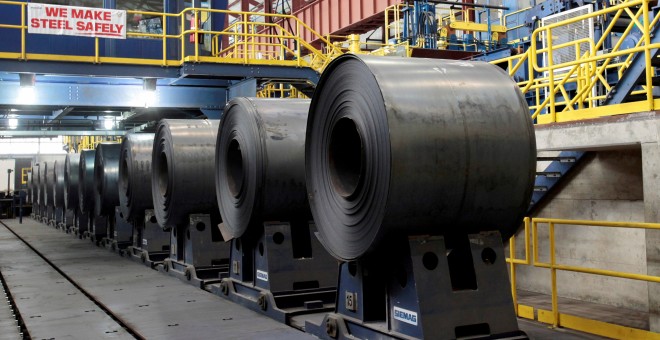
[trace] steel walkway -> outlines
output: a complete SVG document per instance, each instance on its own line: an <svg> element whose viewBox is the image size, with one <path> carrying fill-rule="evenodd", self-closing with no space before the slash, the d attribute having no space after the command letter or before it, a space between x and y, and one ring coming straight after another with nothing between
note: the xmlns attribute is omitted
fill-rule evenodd
<svg viewBox="0 0 660 340"><path fill-rule="evenodd" d="M30 219L26 219L19 225L17 220L3 220L5 225L0 225L0 271L6 279L12 296L32 338L38 339L63 338L79 339L108 338L126 339L131 338L163 339L198 338L247 339L308 339L312 337L173 278L161 274L142 265L123 259L103 248L97 248L91 243L82 241Z"/></svg>

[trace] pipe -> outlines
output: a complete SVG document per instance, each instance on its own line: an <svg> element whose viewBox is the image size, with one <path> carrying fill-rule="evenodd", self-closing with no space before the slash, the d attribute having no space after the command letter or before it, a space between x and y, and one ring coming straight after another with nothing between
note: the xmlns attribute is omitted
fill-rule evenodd
<svg viewBox="0 0 660 340"><path fill-rule="evenodd" d="M74 211L79 209L78 195L79 179L79 167L81 155L80 153L74 153L70 154L67 154L65 162L64 179L64 184L65 188L64 193L64 199L65 209Z"/></svg>
<svg viewBox="0 0 660 340"><path fill-rule="evenodd" d="M208 213L214 215L219 215L214 187L214 156L219 120L177 120L163 119L159 123L154 141L152 160L152 192L154 211L159 225L164 229L189 224L188 215L195 213Z"/></svg>
<svg viewBox="0 0 660 340"><path fill-rule="evenodd" d="M130 221L144 219L144 210L153 208L153 202L151 182L152 171L151 167L153 144L155 133L130 133L124 137L121 146L121 152L119 168L119 178L118 182L120 207L121 212L126 219Z"/></svg>
<svg viewBox="0 0 660 340"><path fill-rule="evenodd" d="M286 221L297 220L308 221L311 217L305 183L305 130L310 100L235 98L226 105L218 132L215 162L215 185L218 204L223 221L220 227L224 240L241 237L251 225L260 225L265 221L273 220Z"/></svg>
<svg viewBox="0 0 660 340"><path fill-rule="evenodd" d="M334 60L323 73L312 100L307 126L306 155L307 188L312 212L323 244L332 255L341 260L354 260L376 249L383 240L398 236L464 234L498 230L504 239L508 239L518 228L530 202L535 175L536 153L534 130L527 105L518 87L504 71L487 63L432 59L344 55Z"/></svg>
<svg viewBox="0 0 660 340"><path fill-rule="evenodd" d="M94 195L95 209L94 211L97 216L107 216L114 215L115 207L119 205L118 183L119 173L119 160L121 152L121 144L117 143L101 143L97 145L94 166Z"/></svg>

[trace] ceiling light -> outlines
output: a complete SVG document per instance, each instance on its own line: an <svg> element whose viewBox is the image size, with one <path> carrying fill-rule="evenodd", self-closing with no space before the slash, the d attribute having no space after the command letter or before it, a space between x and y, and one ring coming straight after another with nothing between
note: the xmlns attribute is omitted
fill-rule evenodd
<svg viewBox="0 0 660 340"><path fill-rule="evenodd" d="M144 102L144 107L147 108L151 106L155 103L157 99L156 90L156 85L157 78L143 78L143 84L142 99Z"/></svg>
<svg viewBox="0 0 660 340"><path fill-rule="evenodd" d="M113 129L114 125L114 121L112 117L105 117L104 123L103 125L106 130L110 130Z"/></svg>
<svg viewBox="0 0 660 340"><path fill-rule="evenodd" d="M9 115L8 121L8 125L9 129L16 129L18 126L18 120L17 115Z"/></svg>
<svg viewBox="0 0 660 340"><path fill-rule="evenodd" d="M34 103L35 99L35 91L34 87L21 87L19 88L18 99L17 97L18 104L25 105L31 105Z"/></svg>

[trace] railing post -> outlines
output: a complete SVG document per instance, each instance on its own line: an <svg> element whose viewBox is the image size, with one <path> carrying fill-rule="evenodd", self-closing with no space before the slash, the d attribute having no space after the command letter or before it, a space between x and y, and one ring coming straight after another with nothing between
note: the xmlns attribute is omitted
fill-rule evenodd
<svg viewBox="0 0 660 340"><path fill-rule="evenodd" d="M300 21L296 19L296 30L295 34L297 38L295 41L296 41L296 54L297 66L301 67L301 43L299 43L303 40L300 36Z"/></svg>
<svg viewBox="0 0 660 340"><path fill-rule="evenodd" d="M167 21L167 16L163 13L162 17L163 29L162 37L163 61L163 66L167 66Z"/></svg>
<svg viewBox="0 0 660 340"><path fill-rule="evenodd" d="M515 235L509 239L509 248L510 252L509 256L511 261L510 262L510 274L512 298L514 307L515 314L518 315L518 307L517 296L516 281L515 246Z"/></svg>
<svg viewBox="0 0 660 340"><path fill-rule="evenodd" d="M248 25L247 27L248 18L247 13L243 13L242 15L243 21L243 30L242 34L243 40L243 47L244 63L248 65L248 54L247 35L247 31Z"/></svg>
<svg viewBox="0 0 660 340"><path fill-rule="evenodd" d="M194 45L195 51L195 61L198 62L199 60L199 37L198 33L200 24L199 17L199 10L194 10L194 18L195 26L193 34L194 34L194 39L195 47Z"/></svg>
<svg viewBox="0 0 660 340"><path fill-rule="evenodd" d="M645 63L647 66L645 70L646 76L646 91L648 107L649 112L654 110L653 85L653 69L651 66L652 59L650 47L651 43L650 30L649 1L650 0L644 0L642 4L643 14L643 30L645 50L644 49L645 57Z"/></svg>
<svg viewBox="0 0 660 340"><path fill-rule="evenodd" d="M21 58L22 60L26 60L26 33L27 27L25 22L26 16L26 8L27 4L25 3L26 4L21 4Z"/></svg>
<svg viewBox="0 0 660 340"><path fill-rule="evenodd" d="M99 38L97 37L95 37L95 62L96 64L100 63L99 48Z"/></svg>
<svg viewBox="0 0 660 340"><path fill-rule="evenodd" d="M551 279L552 291L552 300L553 322L553 326L558 328L559 324L559 316L557 290L557 283L555 263L555 234L554 223L550 221L549 226L550 248Z"/></svg>
<svg viewBox="0 0 660 340"><path fill-rule="evenodd" d="M551 122L556 122L555 96L555 90L553 62L553 45L551 29L545 29L545 35L546 39L549 39L547 46L547 56L548 64L547 66L549 78L549 91L548 95L550 96L549 105L550 106Z"/></svg>

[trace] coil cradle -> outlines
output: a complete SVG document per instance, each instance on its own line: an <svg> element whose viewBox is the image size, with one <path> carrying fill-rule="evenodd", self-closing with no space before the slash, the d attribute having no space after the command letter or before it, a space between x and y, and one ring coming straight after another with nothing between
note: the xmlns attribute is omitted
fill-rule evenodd
<svg viewBox="0 0 660 340"><path fill-rule="evenodd" d="M153 210L151 179L152 171L151 167L154 133L132 133L125 136L122 140L118 183L120 208L123 215L133 226L132 243L126 250L131 259L147 264L152 268L163 261L169 255L170 235L158 226Z"/></svg>
<svg viewBox="0 0 660 340"><path fill-rule="evenodd" d="M398 338L525 337L518 329L511 298L502 240L508 238L516 231L529 204L533 187L536 151L534 132L527 105L515 84L504 71L485 63L427 59L382 58L348 55L338 58L324 71L312 102L307 126L306 157L307 188L312 212L323 246L341 261L336 313L328 314L320 326L308 321L305 329L322 338Z"/></svg>
<svg viewBox="0 0 660 340"><path fill-rule="evenodd" d="M105 234L107 220L107 216L99 216L94 213L95 207L95 185L94 180L95 176L94 172L96 152L95 150L85 150L81 152L79 164L79 174L78 172L79 184L78 189L80 210L82 214L86 214L88 217L87 230L83 231L82 238L88 238L99 246L102 238ZM97 230L100 234L97 235Z"/></svg>
<svg viewBox="0 0 660 340"><path fill-rule="evenodd" d="M219 227L225 239L232 239L230 275L219 285L212 285L212 291L289 325L291 315L333 310L336 297L337 263L323 248L313 235L316 230L311 218L305 186L304 153L306 124L310 100L234 98L225 107L216 145L216 193L223 222Z"/></svg>
<svg viewBox="0 0 660 340"><path fill-rule="evenodd" d="M170 255L163 263L162 270L187 282L200 287L219 281L228 271L229 253L230 245L225 243L217 226L221 221L214 189L214 154L219 120L178 120L162 119L158 125L154 140L152 158L152 192L155 215L159 225L170 232Z"/></svg>
<svg viewBox="0 0 660 340"><path fill-rule="evenodd" d="M64 205L66 210L73 212L73 225L68 228L67 233L71 233L80 238L87 229L89 219L88 215L80 211L79 198L79 172L81 153L72 153L66 155L64 170Z"/></svg>
<svg viewBox="0 0 660 340"><path fill-rule="evenodd" d="M124 217L119 206L119 192L118 188L119 172L119 168L121 153L121 144L117 143L102 143L97 146L94 164L95 214L99 216L106 216L107 220L106 229L95 231L97 235L105 234L101 240L101 244L113 251L119 251L124 249L132 244L132 226Z"/></svg>

